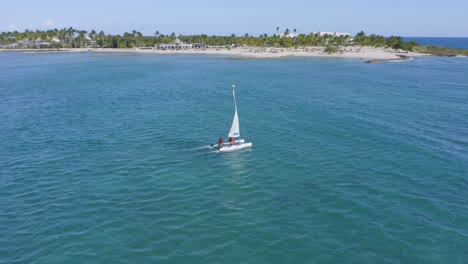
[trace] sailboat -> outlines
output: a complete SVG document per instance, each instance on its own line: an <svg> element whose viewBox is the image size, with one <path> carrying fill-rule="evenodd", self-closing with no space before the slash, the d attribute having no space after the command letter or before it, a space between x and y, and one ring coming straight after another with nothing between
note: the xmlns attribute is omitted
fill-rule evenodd
<svg viewBox="0 0 468 264"><path fill-rule="evenodd" d="M246 148L248 147L252 147L252 143L251 142L247 142L247 144L240 136L240 128L236 102L235 93L235 85L232 85L233 89L233 96L234 100L235 110L234 116L231 128L228 135L228 138L234 138L233 143L228 142L219 147L218 151L221 152L226 152L233 151Z"/></svg>

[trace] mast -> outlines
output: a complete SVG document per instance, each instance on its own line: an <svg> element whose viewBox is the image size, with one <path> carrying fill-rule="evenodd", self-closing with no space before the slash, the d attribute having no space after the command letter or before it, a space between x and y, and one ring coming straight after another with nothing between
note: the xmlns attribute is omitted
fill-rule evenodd
<svg viewBox="0 0 468 264"><path fill-rule="evenodd" d="M233 89L233 95L235 106L235 112L237 112L237 107L235 93L235 85L234 84L232 85Z"/></svg>

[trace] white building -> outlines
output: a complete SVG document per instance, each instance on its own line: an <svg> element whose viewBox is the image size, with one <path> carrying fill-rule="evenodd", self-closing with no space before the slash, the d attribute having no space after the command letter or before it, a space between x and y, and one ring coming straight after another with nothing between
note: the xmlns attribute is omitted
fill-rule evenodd
<svg viewBox="0 0 468 264"><path fill-rule="evenodd" d="M45 47L50 45L50 43L46 41L43 41L40 37L35 40L32 40L28 38L24 38L24 39L16 43L9 45L9 48L38 48Z"/></svg>
<svg viewBox="0 0 468 264"><path fill-rule="evenodd" d="M294 38L298 36L300 34L292 33L294 32L290 32L286 34L287 33L284 33L280 34L280 38L286 38L284 37L289 38Z"/></svg>
<svg viewBox="0 0 468 264"><path fill-rule="evenodd" d="M320 37L327 35L334 36L334 37L347 36L351 37L351 34L349 33L332 32L314 32L314 34L316 34Z"/></svg>
<svg viewBox="0 0 468 264"><path fill-rule="evenodd" d="M187 49L192 48L193 45L192 44L188 44L181 41L177 38L176 39L176 40L168 44L157 44L156 46L160 49L164 50L168 49L177 50L183 50Z"/></svg>

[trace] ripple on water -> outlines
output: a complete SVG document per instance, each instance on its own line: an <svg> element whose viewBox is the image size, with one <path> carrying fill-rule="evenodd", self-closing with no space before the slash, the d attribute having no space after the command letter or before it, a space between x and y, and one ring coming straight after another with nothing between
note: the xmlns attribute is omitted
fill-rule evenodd
<svg viewBox="0 0 468 264"><path fill-rule="evenodd" d="M156 262L185 263L230 262L278 263L297 262L370 263L393 262L418 263L466 262L467 228L467 167L466 106L460 98L466 97L466 62L453 62L446 58L421 58L402 64L367 65L354 60L288 58L280 60L221 61L210 56L170 56L92 57L87 54L9 54L16 59L0 66L0 94L5 100L0 101L0 180L0 263L23 262L55 263L68 262ZM209 146L229 131L233 112L230 84L226 85L226 78L237 83L236 95L243 136L254 144L252 148L232 153L217 153Z"/></svg>

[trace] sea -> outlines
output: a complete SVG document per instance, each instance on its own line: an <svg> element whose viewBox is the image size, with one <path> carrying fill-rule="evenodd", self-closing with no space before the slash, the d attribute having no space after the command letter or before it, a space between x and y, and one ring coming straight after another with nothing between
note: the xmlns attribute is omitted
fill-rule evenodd
<svg viewBox="0 0 468 264"><path fill-rule="evenodd" d="M0 263L468 263L468 58L418 57L409 62L368 64L359 59L325 58L242 59L217 55L140 55L120 53L26 53L0 52ZM234 114L232 84L235 84L241 135L253 147L230 153L219 153L211 146L221 137L226 139Z"/></svg>
<svg viewBox="0 0 468 264"><path fill-rule="evenodd" d="M452 48L467 49L468 49L468 37L403 37L404 41L409 41L413 40L417 42L421 45L428 46L440 46Z"/></svg>

